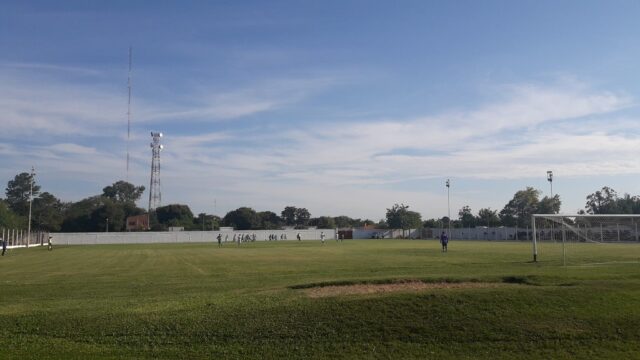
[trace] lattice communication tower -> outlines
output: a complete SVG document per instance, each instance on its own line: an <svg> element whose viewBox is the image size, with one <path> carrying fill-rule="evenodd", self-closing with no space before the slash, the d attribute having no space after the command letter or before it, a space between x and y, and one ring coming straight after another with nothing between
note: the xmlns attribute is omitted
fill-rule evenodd
<svg viewBox="0 0 640 360"><path fill-rule="evenodd" d="M163 134L159 132L151 132L152 141L150 145L152 152L151 176L150 181L149 204L148 210L150 212L161 205L160 159L160 153L164 146L160 142Z"/></svg>

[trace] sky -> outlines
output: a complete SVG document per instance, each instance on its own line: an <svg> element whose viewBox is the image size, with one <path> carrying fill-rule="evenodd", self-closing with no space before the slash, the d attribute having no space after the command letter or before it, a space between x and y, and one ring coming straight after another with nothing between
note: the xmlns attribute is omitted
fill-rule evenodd
<svg viewBox="0 0 640 360"><path fill-rule="evenodd" d="M545 197L551 190L545 172L554 172L553 192L561 197L563 214L583 210L586 196L608 185L621 194L640 195L640 71L639 1L66 1L5 1L0 2L0 184L34 166L42 189L70 202L101 193L103 187L122 179L149 187L151 159L150 131L162 131L161 177L162 204L187 203L193 211L222 215L241 206L278 213L287 205L307 208L313 216L347 216L380 220L394 203L404 203L427 219L448 215L446 179L450 179L450 206L452 217L466 204L476 213L480 208L502 209L517 191L532 185ZM131 137L127 141L128 49L132 49ZM139 204L146 209L149 195L146 190ZM129 175L126 171L127 143L131 159Z"/></svg>

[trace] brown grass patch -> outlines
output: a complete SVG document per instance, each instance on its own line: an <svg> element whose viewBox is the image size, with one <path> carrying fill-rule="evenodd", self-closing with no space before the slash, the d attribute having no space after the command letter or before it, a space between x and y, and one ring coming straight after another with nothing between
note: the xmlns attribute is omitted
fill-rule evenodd
<svg viewBox="0 0 640 360"><path fill-rule="evenodd" d="M347 295L362 295L386 293L399 292L414 292L428 290L453 289L490 288L504 286L509 284L484 282L433 282L431 283L419 281L405 281L407 282L380 284L364 284L344 285L334 286L336 285L309 288L304 290L307 295L312 298L317 298L338 296Z"/></svg>

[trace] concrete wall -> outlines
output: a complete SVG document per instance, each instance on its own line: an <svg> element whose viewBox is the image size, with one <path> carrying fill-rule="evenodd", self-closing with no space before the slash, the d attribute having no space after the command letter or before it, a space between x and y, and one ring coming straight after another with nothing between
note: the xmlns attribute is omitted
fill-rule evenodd
<svg viewBox="0 0 640 360"><path fill-rule="evenodd" d="M524 228L504 227L494 227L490 228L486 227L478 227L474 228L451 228L451 239L472 240L531 240L532 233L531 229ZM448 228L435 228L431 229L424 229L423 234L425 238L438 238L443 231L447 232Z"/></svg>
<svg viewBox="0 0 640 360"><path fill-rule="evenodd" d="M136 244L159 243L190 243L217 242L217 235L222 234L222 241L232 242L235 234L237 239L241 234L248 235L256 234L256 241L264 241L268 240L270 234L276 235L279 241L283 233L288 241L296 240L296 235L300 232L302 240L319 240L321 232L324 232L326 240L335 239L335 229L315 229L313 230L270 230L234 231L193 231L159 232L114 232L108 233L104 232L94 233L51 233L52 239L54 245L79 245L102 244Z"/></svg>

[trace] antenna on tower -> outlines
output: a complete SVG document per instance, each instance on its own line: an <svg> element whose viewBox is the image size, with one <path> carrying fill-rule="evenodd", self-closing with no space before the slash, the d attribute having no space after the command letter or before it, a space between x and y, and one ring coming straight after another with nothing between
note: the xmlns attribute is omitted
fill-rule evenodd
<svg viewBox="0 0 640 360"><path fill-rule="evenodd" d="M129 50L129 56L128 79L127 83L128 85L128 96L127 119L127 141L126 148L127 152L126 157L126 181L129 182L129 164L130 160L129 147L130 138L131 120L131 101L132 85L131 80L132 58L132 48L130 45Z"/></svg>
<svg viewBox="0 0 640 360"><path fill-rule="evenodd" d="M163 135L161 132L151 132L152 141L150 144L152 151L152 155L151 176L150 181L149 204L148 209L149 213L161 205L160 173L160 153L164 146L159 142Z"/></svg>

